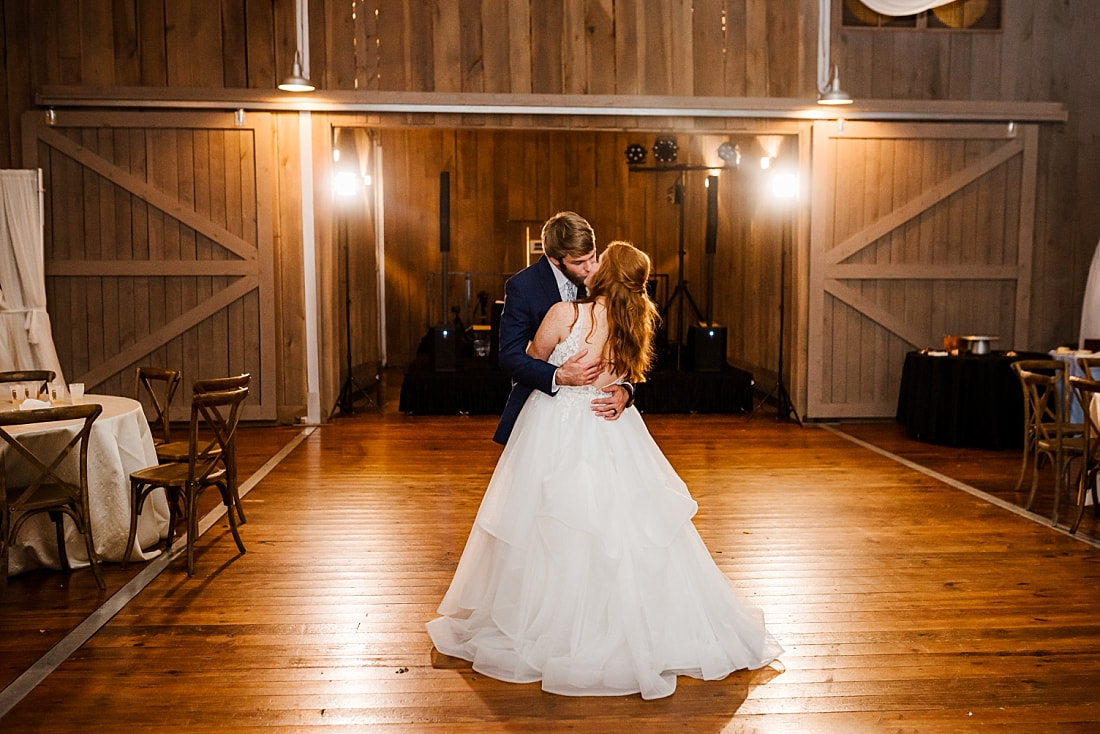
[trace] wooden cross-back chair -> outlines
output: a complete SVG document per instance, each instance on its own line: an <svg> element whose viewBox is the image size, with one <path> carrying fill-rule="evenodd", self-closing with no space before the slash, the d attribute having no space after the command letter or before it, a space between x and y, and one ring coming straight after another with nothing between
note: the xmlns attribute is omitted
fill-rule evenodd
<svg viewBox="0 0 1100 734"><path fill-rule="evenodd" d="M9 411L0 413L0 498L3 502L0 529L3 544L0 548L0 573L6 581L10 549L24 523L34 515L46 513L55 524L59 556L63 570L71 571L65 544L63 517L68 515L84 539L88 559L98 587L102 590L106 589L95 550L90 513L88 481L88 443L93 424L103 409L99 404L78 405L26 411ZM69 420L81 422L67 443L42 455L41 442L34 441L34 452L27 446L30 436L14 430L19 427ZM28 481L10 485L10 475L28 476ZM76 452L77 466L73 477L70 458ZM9 472L9 468L21 463L20 472Z"/></svg>
<svg viewBox="0 0 1100 734"><path fill-rule="evenodd" d="M193 394L228 390L250 387L251 373L243 373L236 375L196 380L192 385ZM235 450L236 444L234 436L229 454L226 458L226 464L230 489L234 496L236 510L240 523L244 524L246 520L239 494L236 454ZM179 462L188 460L188 441L176 441L163 444L157 447L158 460L165 462Z"/></svg>
<svg viewBox="0 0 1100 734"><path fill-rule="evenodd" d="M1020 360L1011 365L1019 377L1023 389L1026 421L1023 474L1030 453L1033 459L1032 483L1024 509L1030 510L1037 492L1039 461L1045 457L1051 461L1054 474L1054 490L1052 523L1057 524L1061 497L1067 489L1070 463L1075 456L1080 456L1083 450L1082 425L1068 423L1069 386L1067 378L1068 364L1058 360Z"/></svg>
<svg viewBox="0 0 1100 734"><path fill-rule="evenodd" d="M148 422L153 431L154 445L158 447L171 442L170 407L181 380L181 373L176 370L144 366L138 366L135 370L133 397L140 402L145 395L149 397L154 414Z"/></svg>
<svg viewBox="0 0 1100 734"><path fill-rule="evenodd" d="M55 379L55 373L51 370L18 370L14 371L0 371L0 384L13 383L36 383L39 393L49 391L49 383Z"/></svg>
<svg viewBox="0 0 1100 734"><path fill-rule="evenodd" d="M241 554L246 551L237 529L236 497L229 484L227 460L231 453L242 405L248 394L248 388L240 387L235 389L213 392L200 392L192 396L187 461L165 463L131 473L131 517L125 564L128 560L136 535L138 517L149 494L159 487L165 489L170 509L169 527L165 545L166 553L171 548L176 523L182 516L187 522L186 554L188 575L194 574L194 544L198 534L198 501L202 493L211 486L217 487L227 511L231 532Z"/></svg>
<svg viewBox="0 0 1100 734"><path fill-rule="evenodd" d="M1078 365L1086 379L1100 379L1100 354L1090 356L1078 356L1077 361Z"/></svg>
<svg viewBox="0 0 1100 734"><path fill-rule="evenodd" d="M1077 516L1070 530L1071 534L1076 532L1084 515L1086 495L1091 488L1094 512L1100 513L1100 499L1097 495L1097 482L1100 477L1100 401L1097 397L1100 393L1100 380L1095 380L1072 376L1069 381L1076 398L1082 409L1084 417L1083 450L1082 449L1083 462L1078 479L1077 503L1078 511Z"/></svg>

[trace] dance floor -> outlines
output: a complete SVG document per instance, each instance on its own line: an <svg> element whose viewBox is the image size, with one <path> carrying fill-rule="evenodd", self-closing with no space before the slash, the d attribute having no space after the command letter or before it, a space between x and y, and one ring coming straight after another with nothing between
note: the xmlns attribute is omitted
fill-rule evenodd
<svg viewBox="0 0 1100 734"><path fill-rule="evenodd" d="M786 653L768 668L707 682L684 678L670 698L567 698L544 693L537 684L507 685L477 674L466 662L435 654L424 630L450 580L497 455L492 416L407 416L397 410L397 395L390 395L384 410L367 410L319 428L248 429L249 450L244 556L237 556L224 519L216 519L198 543L196 576L189 580L178 557L131 590L141 567L107 569L111 603L85 641L60 659L38 660L55 640L94 612L99 600L88 573L37 573L12 578L0 614L0 731L75 732L168 729L187 732L328 730L425 732L636 731L1083 731L1100 729L1100 594L1096 519L1090 511L1078 538L1019 508L1017 452L951 450L910 441L893 424L797 425L767 415L647 415L651 431L700 504L695 523L721 569L740 592L761 608ZM9 686L26 667L41 672L37 685ZM1040 514L1050 507L1045 491L1035 508Z"/></svg>

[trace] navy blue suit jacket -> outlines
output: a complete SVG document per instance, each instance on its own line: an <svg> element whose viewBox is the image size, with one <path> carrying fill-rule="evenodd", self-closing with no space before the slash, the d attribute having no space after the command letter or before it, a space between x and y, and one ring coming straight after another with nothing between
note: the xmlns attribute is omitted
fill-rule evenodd
<svg viewBox="0 0 1100 734"><path fill-rule="evenodd" d="M505 445L528 395L536 388L551 395L555 367L547 362L533 358L526 354L527 345L533 338L544 316L553 304L562 301L552 269L553 265L545 256L513 276L506 281L504 305L500 320L498 362L500 367L512 380L512 388L493 440Z"/></svg>

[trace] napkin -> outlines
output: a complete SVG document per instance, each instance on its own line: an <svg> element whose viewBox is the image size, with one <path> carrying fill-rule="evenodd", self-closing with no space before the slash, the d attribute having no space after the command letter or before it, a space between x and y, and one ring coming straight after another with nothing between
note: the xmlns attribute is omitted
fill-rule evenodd
<svg viewBox="0 0 1100 734"><path fill-rule="evenodd" d="M26 399L21 404L19 410L34 410L48 408L52 407L50 403L48 402L35 399Z"/></svg>

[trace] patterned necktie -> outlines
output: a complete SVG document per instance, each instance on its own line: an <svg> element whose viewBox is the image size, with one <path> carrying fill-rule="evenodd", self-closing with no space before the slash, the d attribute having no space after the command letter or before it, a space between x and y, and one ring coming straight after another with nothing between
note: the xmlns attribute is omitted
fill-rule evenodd
<svg viewBox="0 0 1100 734"><path fill-rule="evenodd" d="M567 302L571 302L577 299L578 290L576 285L570 281L567 281L565 285L565 296L564 300Z"/></svg>

